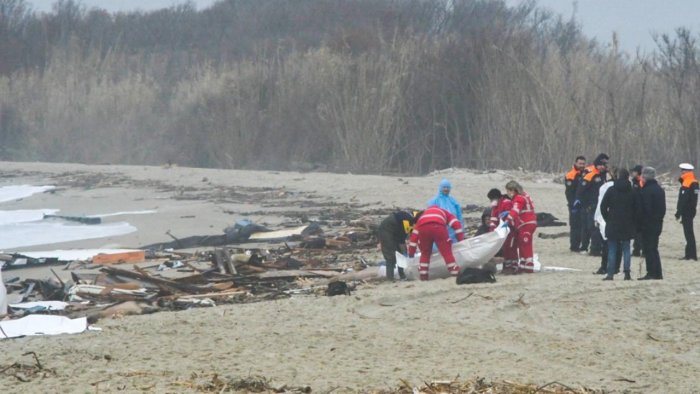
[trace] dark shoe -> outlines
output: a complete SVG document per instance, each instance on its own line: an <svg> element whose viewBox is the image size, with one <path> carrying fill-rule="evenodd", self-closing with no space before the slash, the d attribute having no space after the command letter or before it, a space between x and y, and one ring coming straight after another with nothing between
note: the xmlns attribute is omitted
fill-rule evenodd
<svg viewBox="0 0 700 394"><path fill-rule="evenodd" d="M648 274L644 276L637 279L638 280L649 280L654 279L649 275Z"/></svg>
<svg viewBox="0 0 700 394"><path fill-rule="evenodd" d="M611 276L606 276L607 277L603 278L603 281L612 281L613 279L613 277Z"/></svg>
<svg viewBox="0 0 700 394"><path fill-rule="evenodd" d="M634 251L633 253L632 251L632 256L636 257L640 257L641 256L641 252L639 251Z"/></svg>
<svg viewBox="0 0 700 394"><path fill-rule="evenodd" d="M608 274L607 273L606 269L605 269L601 267L601 268L597 269L599 270L593 273L595 274L602 275L604 274Z"/></svg>
<svg viewBox="0 0 700 394"><path fill-rule="evenodd" d="M631 278L630 271L625 271L624 281L625 280L631 280Z"/></svg>
<svg viewBox="0 0 700 394"><path fill-rule="evenodd" d="M597 251L593 251L595 252L591 252L590 251L589 256L597 257L601 257L602 256L601 252Z"/></svg>

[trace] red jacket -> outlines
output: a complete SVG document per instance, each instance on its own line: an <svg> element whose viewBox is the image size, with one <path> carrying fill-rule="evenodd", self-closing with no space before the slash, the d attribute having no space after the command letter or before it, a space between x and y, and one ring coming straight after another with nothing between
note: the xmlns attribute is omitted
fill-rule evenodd
<svg viewBox="0 0 700 394"><path fill-rule="evenodd" d="M420 232L426 225L433 224L438 224L452 227L455 231L458 241L462 241L464 239L464 235L460 221L451 213L443 209L436 206L432 206L427 208L418 219L410 235L409 240L408 255L412 256L415 254L420 233Z"/></svg>
<svg viewBox="0 0 700 394"><path fill-rule="evenodd" d="M508 218L510 225L517 229L527 224L536 224L537 218L531 198L526 192L522 194L516 194L512 199L512 206Z"/></svg>
<svg viewBox="0 0 700 394"><path fill-rule="evenodd" d="M510 211L512 207L512 201L506 196L501 196L497 201L497 205L492 207L489 225L489 231L494 231L499 223L499 215L503 212Z"/></svg>

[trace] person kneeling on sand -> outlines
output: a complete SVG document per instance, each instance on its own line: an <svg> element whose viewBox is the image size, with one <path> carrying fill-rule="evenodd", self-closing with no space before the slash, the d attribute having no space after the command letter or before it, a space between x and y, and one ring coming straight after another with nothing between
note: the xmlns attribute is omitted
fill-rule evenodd
<svg viewBox="0 0 700 394"><path fill-rule="evenodd" d="M394 279L394 272L396 265L396 252L403 254L407 252L405 240L407 236L412 230L415 220L411 213L403 211L398 211L389 215L380 223L377 234L381 250L386 263L386 277L389 281ZM398 271L400 279L405 279L404 269L399 266Z"/></svg>
<svg viewBox="0 0 700 394"><path fill-rule="evenodd" d="M458 241L462 241L464 237L462 225L458 219L451 213L437 206L432 206L416 215L416 222L409 238L408 254L409 258L413 258L418 247L421 253L419 264L419 270L420 280L428 280L428 273L433 243L435 243L446 264L451 275L456 276L459 274L459 267L452 252L452 242L447 230L447 226L453 229Z"/></svg>

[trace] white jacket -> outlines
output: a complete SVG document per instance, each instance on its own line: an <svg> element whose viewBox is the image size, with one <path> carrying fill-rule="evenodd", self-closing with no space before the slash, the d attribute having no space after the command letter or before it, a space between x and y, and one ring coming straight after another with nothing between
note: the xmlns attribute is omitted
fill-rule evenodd
<svg viewBox="0 0 700 394"><path fill-rule="evenodd" d="M607 240L605 233L606 223L602 215L601 210L601 204L607 190L614 185L614 180L609 180L601 186L599 190L598 200L596 210L594 216L594 220L602 236L603 240Z"/></svg>

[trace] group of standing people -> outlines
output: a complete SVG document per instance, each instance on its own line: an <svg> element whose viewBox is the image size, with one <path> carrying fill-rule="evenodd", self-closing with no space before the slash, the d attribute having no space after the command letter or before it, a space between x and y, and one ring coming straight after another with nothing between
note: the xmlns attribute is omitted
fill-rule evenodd
<svg viewBox="0 0 700 394"><path fill-rule="evenodd" d="M459 275L459 267L452 252L452 243L464 240L462 207L451 194L452 184L444 178L439 184L437 196L428 201L426 210L413 212L399 211L393 213L384 219L379 226L378 235L381 250L386 262L386 278L393 281L396 268L396 251L412 258L420 249L419 272L420 280L427 280L431 254L436 248L443 257L450 273L454 276ZM533 272L534 267L533 254L533 235L536 229L536 216L532 199L518 182L512 180L506 184L505 196L497 189L492 189L487 196L492 202L489 225L487 231L494 231L501 220L511 228L502 250L504 261L503 272L508 273ZM405 274L400 267L398 273L401 279L405 278ZM408 248L405 244L408 236Z"/></svg>
<svg viewBox="0 0 700 394"><path fill-rule="evenodd" d="M601 257L601 267L596 273L606 275L604 280L613 280L614 275L619 272L621 259L623 263L624 280L631 280L630 269L632 254L645 256L646 274L638 280L663 279L662 265L658 249L666 208L665 190L656 181L656 171L653 167L637 165L629 171L624 168L608 170L609 157L602 153L597 156L592 165L586 167L586 159L582 155L576 158L571 170L565 176L565 193L569 210L570 236L570 250ZM683 223L686 245L684 259L697 260L693 224L697 204L698 182L693 173L694 167L690 164L684 163L679 166L681 187L675 217ZM635 240L635 250L631 250L631 240Z"/></svg>

